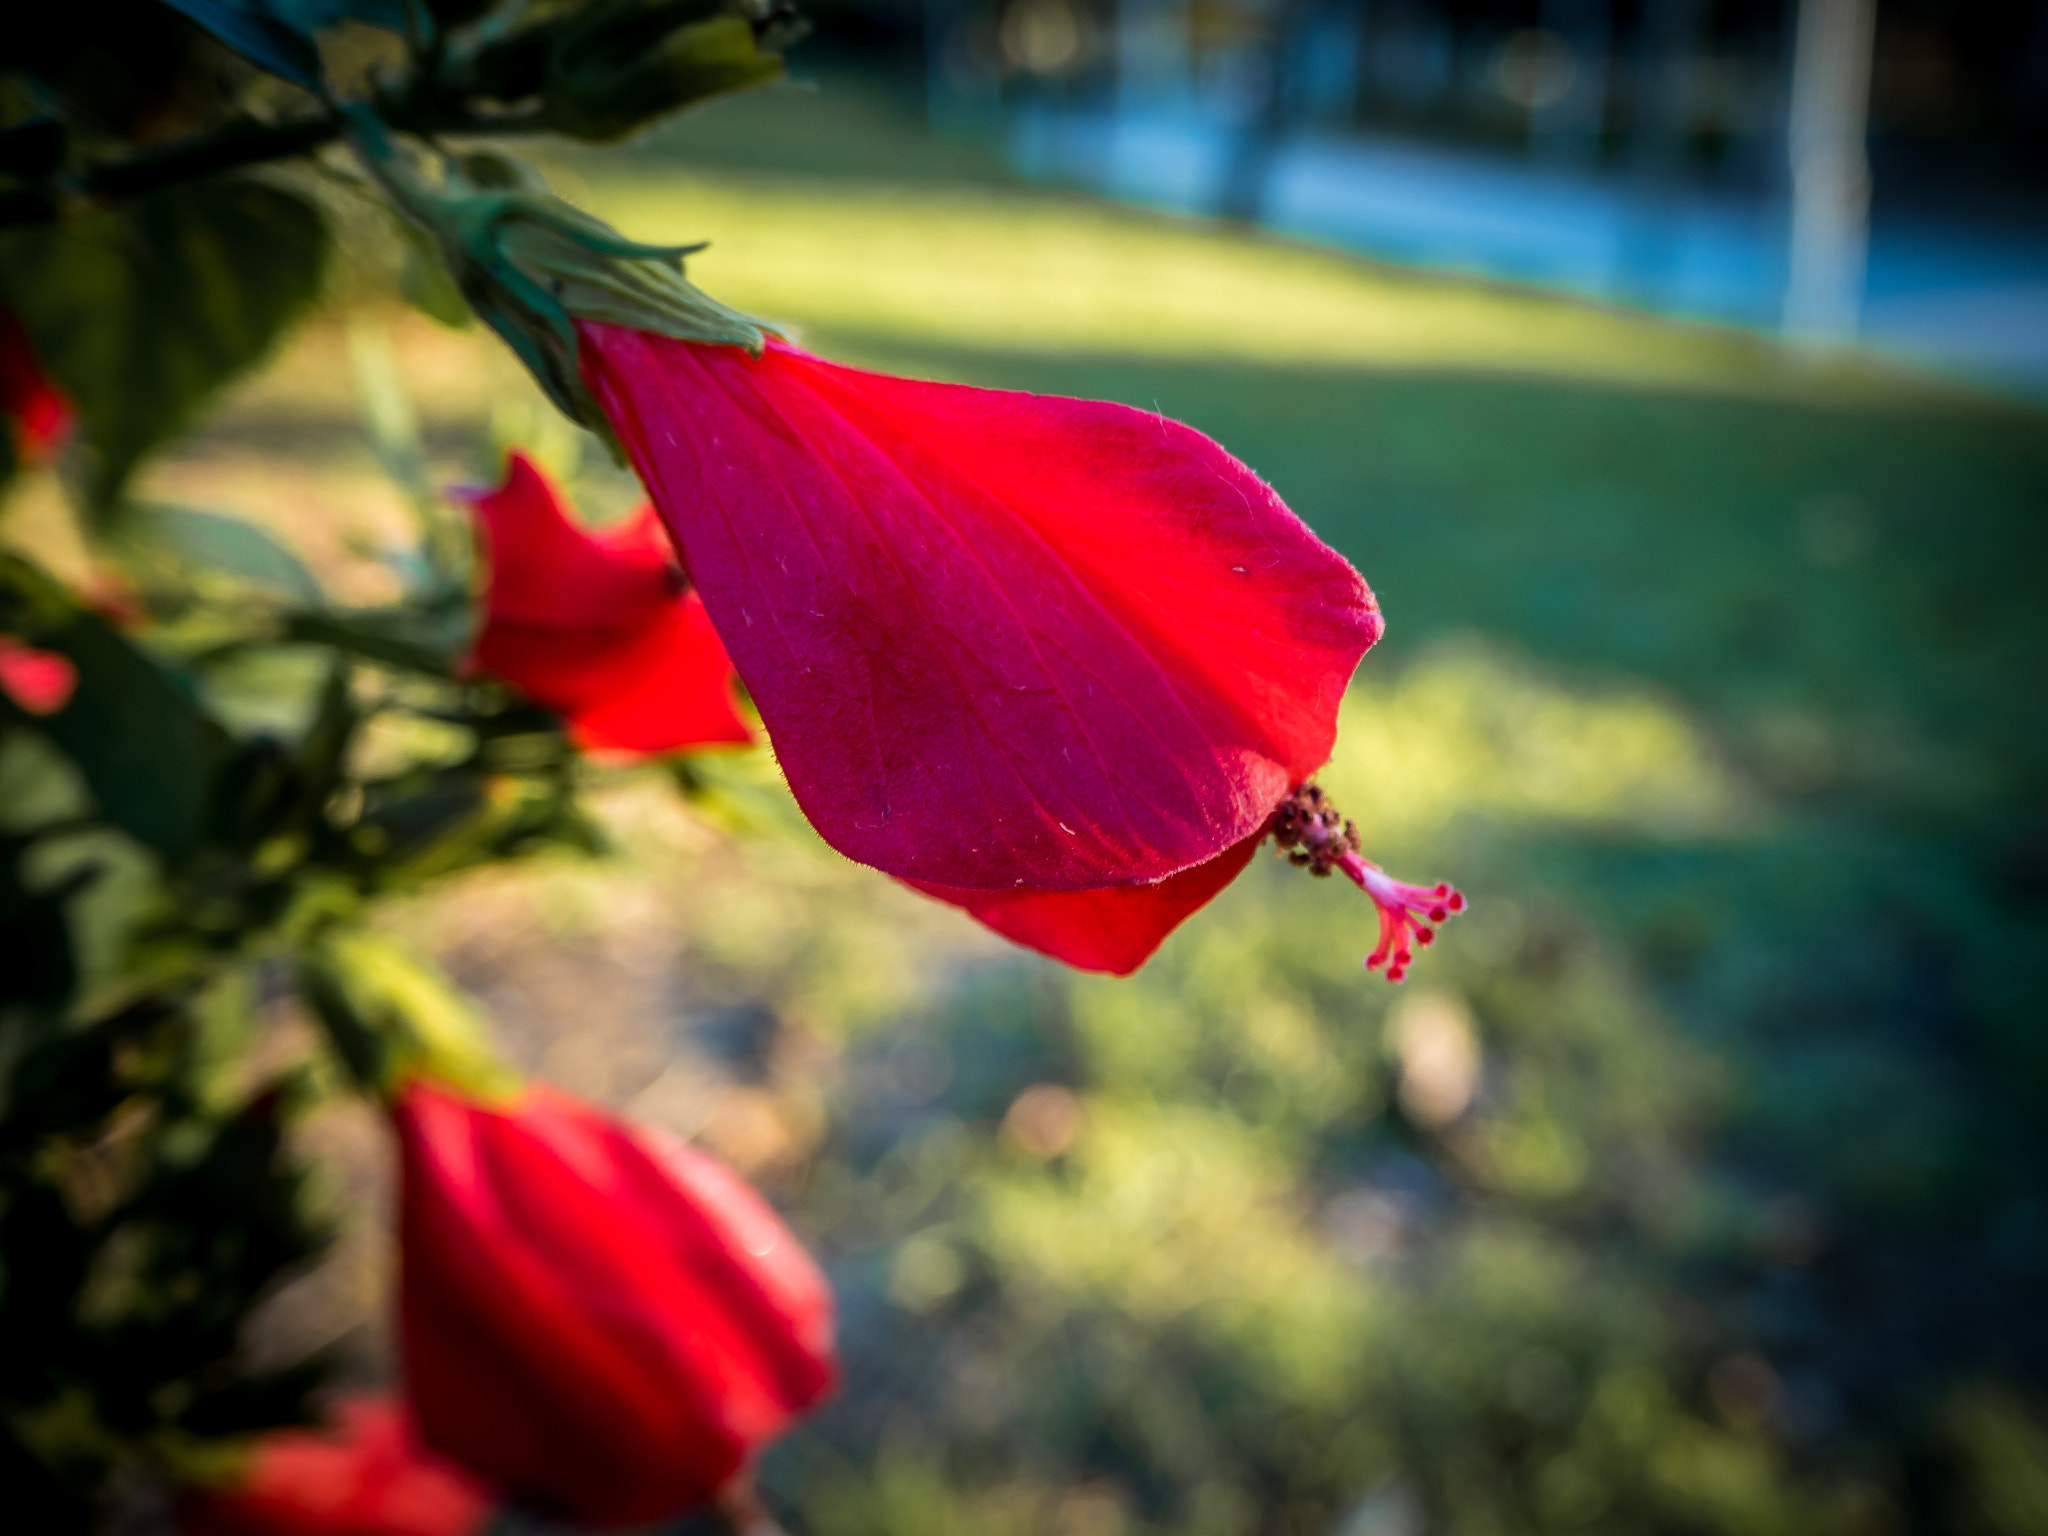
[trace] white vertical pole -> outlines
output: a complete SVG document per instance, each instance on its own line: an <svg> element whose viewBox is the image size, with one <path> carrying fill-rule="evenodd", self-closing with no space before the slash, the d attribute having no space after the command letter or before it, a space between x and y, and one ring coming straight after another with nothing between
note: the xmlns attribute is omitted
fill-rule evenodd
<svg viewBox="0 0 2048 1536"><path fill-rule="evenodd" d="M1867 247L1870 180L1865 145L1876 0L1801 0L1796 31L1787 139L1792 189L1790 256L1783 317L1784 333L1795 342L1822 348L1852 342L1857 332Z"/></svg>

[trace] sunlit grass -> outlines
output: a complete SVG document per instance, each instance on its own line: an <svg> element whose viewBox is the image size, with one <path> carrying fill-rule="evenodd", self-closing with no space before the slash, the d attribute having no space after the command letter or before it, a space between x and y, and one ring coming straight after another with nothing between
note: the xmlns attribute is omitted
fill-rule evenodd
<svg viewBox="0 0 2048 1536"><path fill-rule="evenodd" d="M1788 361L1773 345L1732 330L1664 322L1634 313L1367 263L1289 242L1063 196L612 167L563 178L563 184L638 239L712 242L689 266L691 276L716 297L757 314L834 334L1011 351L1321 366L1524 372L1634 383L1764 392L1900 388L1870 364L1820 371Z"/></svg>
<svg viewBox="0 0 2048 1536"><path fill-rule="evenodd" d="M1753 823L1757 797L1721 759L1709 736L1688 719L1672 699L1635 684L1576 689L1528 665L1519 666L1474 640L1441 644L1393 677L1368 666L1345 703L1337 753L1321 780L1341 802L1370 807L1373 824L1406 842L1421 843L1462 816L1482 816L1505 826L1564 827L1669 837L1727 836Z"/></svg>

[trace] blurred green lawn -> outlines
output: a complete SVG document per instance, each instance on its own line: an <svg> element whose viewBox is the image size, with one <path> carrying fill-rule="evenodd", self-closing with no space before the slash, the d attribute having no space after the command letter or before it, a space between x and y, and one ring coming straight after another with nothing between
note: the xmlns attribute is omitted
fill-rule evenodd
<svg viewBox="0 0 2048 1536"><path fill-rule="evenodd" d="M2048 1529L2048 1358L2037 1295L2048 1261L2044 960L2048 422L2040 411L1859 362L1803 364L1755 338L1422 275L1012 183L975 147L933 142L886 91L838 80L713 107L612 166L565 158L559 182L641 238L714 240L691 273L721 299L794 324L824 354L905 373L1126 401L1192 422L1254 466L1381 594L1389 635L1363 665L1327 782L1390 870L1461 883L1473 901L1399 992L1358 970L1374 927L1363 900L1263 861L1132 982L1069 978L834 860L793 830L738 848L627 822L617 865L541 877L558 938L616 967L621 934L659 928L680 991L616 982L658 1041L615 1072L578 1065L576 1034L521 972L501 892L457 887L425 923L534 1060L641 1111L691 1097L662 1051L727 1076L725 1111L676 1111L778 1188L834 1268L849 1342L846 1398L770 1461L770 1482L817 1533L1777 1532ZM317 330L158 479L171 492L249 501L253 463L289 443L334 487L363 483L331 328ZM614 471L569 450L483 340L445 341L410 322L398 335L432 441L451 466L484 436L543 432L593 506L628 494ZM707 768L729 811L786 826L745 763Z"/></svg>

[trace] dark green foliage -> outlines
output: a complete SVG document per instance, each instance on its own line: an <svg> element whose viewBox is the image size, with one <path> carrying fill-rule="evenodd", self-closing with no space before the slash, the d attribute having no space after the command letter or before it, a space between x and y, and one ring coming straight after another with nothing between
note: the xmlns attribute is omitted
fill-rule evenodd
<svg viewBox="0 0 2048 1536"><path fill-rule="evenodd" d="M154 1445L161 1456L187 1437L216 1436L297 1418L322 1369L316 1361L284 1371L251 1373L237 1361L239 1334L248 1312L278 1280L319 1253L325 1230L305 1209L302 1172L282 1144L291 1091L274 1084L251 1096L222 1076L215 1032L239 1030L243 996L148 999L89 1021L65 1018L49 988L24 989L10 973L0 1000L0 1060L7 1061L0 1143L0 1459L17 1465L7 1487L26 1490L46 1531L87 1529L108 1473Z"/></svg>
<svg viewBox="0 0 2048 1536"><path fill-rule="evenodd" d="M469 643L471 616L467 600L455 595L438 603L379 609L297 611L284 617L281 638L332 647L347 654L390 667L430 674L443 674Z"/></svg>
<svg viewBox="0 0 2048 1536"><path fill-rule="evenodd" d="M0 77L18 70L35 77L65 127L68 147L145 135L151 124L167 117L206 119L229 105L209 79L220 60L218 49L198 27L159 0L103 0L93 5L45 7L30 25L12 25L0 31ZM22 165L13 175L37 175L33 165Z"/></svg>
<svg viewBox="0 0 2048 1536"><path fill-rule="evenodd" d="M34 839L21 837L0 837L0 953L8 957L8 995L20 1005L35 1009L62 1008L77 984L76 962L64 913L65 901L92 877L84 870L55 890L34 890L24 883L21 863ZM0 725L0 734L19 728L11 724Z"/></svg>
<svg viewBox="0 0 2048 1536"><path fill-rule="evenodd" d="M272 535L243 519L184 508L159 505L138 505L125 514L117 532L136 554L165 562L186 579L202 585L211 580L245 584L300 604L317 605L323 600L319 583L298 556Z"/></svg>
<svg viewBox="0 0 2048 1536"><path fill-rule="evenodd" d="M54 171L62 162L66 141L66 129L60 120L38 116L0 130L0 175L19 178L40 178Z"/></svg>
<svg viewBox="0 0 2048 1536"><path fill-rule="evenodd" d="M113 618L22 557L0 554L0 642L71 681L61 698L0 686L0 1407L0 1527L62 1534L103 1527L123 1489L159 1512L171 1486L231 1470L244 1437L300 1419L331 1369L324 1358L253 1369L243 1339L252 1312L326 1242L289 1139L293 1120L333 1087L335 1057L374 1090L390 1067L428 1061L450 1080L499 1081L465 1005L434 973L359 930L367 904L473 866L551 847L593 851L598 838L577 803L577 760L558 717L464 674L476 622L468 525L439 510L405 411L372 411L371 440L421 516L422 546L398 558L406 595L388 608L339 609L292 550L249 523L203 511L131 501L136 470L267 352L319 292L331 240L314 202L246 167L308 155L344 135L315 34L352 22L399 35L410 63L349 109L382 134L501 126L521 97L537 127L545 78L581 128L609 110L603 131L774 75L790 26L663 10L621 49L607 35L630 17L543 5L521 34L475 27L490 0L112 0L0 29L0 301L80 418L63 460L95 567L124 581ZM334 1050L260 1078L247 1065L261 1004L289 985L302 986ZM462 299L443 269L431 301L444 319L461 319ZM0 423L0 485L17 470L12 423ZM567 22L581 52L560 61Z"/></svg>
<svg viewBox="0 0 2048 1536"><path fill-rule="evenodd" d="M62 654L76 667L81 684L68 705L42 724L53 740L80 767L105 819L143 843L173 856L188 852L199 839L216 775L230 752L226 737L199 709L189 690L123 638L108 623L21 560L0 556L0 625L33 646Z"/></svg>
<svg viewBox="0 0 2048 1536"><path fill-rule="evenodd" d="M258 1301L320 1251L325 1226L311 1216L285 1133L312 1080L246 1081L242 1065L266 954L347 955L340 983L379 1000L366 1028L395 1034L400 1051L455 1063L462 1047L448 1020L461 1012L426 974L339 937L368 897L544 845L594 846L574 803L570 754L552 715L449 680L452 647L422 647L400 701L363 702L373 679L340 648L299 692L294 734L236 736L201 703L216 671L263 655L285 623L267 606L242 607L242 638L181 663L112 626L24 561L0 563L0 634L70 659L78 684L65 706L36 718L0 695L0 752L14 796L0 843L0 1113L0 1460L43 1530L88 1530L111 1476L137 1465L174 1478L211 1443L296 1419L328 1368L319 1358L252 1375L238 1353L242 1328ZM44 855L102 847L118 833L148 853L150 895L113 913L126 935L113 975L81 972L82 929L107 917L91 900L100 865ZM296 584L271 547L203 524L214 579L241 574L244 599ZM373 712L428 733L424 750L367 775L351 748Z"/></svg>
<svg viewBox="0 0 2048 1536"><path fill-rule="evenodd" d="M783 76L782 60L772 49L796 39L785 19L778 34L770 38L748 13L708 0L600 0L576 13L548 54L541 87L550 125L568 137L605 143L625 137L660 118L718 95L765 84Z"/></svg>
<svg viewBox="0 0 2048 1536"><path fill-rule="evenodd" d="M112 505L141 458L190 421L216 391L265 355L286 325L317 293L329 243L321 217L301 198L277 187L232 177L159 193L124 208L95 213L61 225L13 230L0 235L0 301L20 315L46 368L77 404L93 455L88 488L96 505Z"/></svg>
<svg viewBox="0 0 2048 1536"><path fill-rule="evenodd" d="M273 7L260 3L241 4L228 0L162 0L167 5L191 19L223 43L265 69L309 90L319 88L320 59L308 33L284 20Z"/></svg>

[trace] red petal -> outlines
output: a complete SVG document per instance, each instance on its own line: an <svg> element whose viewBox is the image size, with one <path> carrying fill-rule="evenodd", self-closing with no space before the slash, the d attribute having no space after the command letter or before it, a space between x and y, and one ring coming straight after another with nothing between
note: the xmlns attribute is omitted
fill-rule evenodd
<svg viewBox="0 0 2048 1536"><path fill-rule="evenodd" d="M908 883L925 894L957 906L1001 936L1080 969L1126 976L1142 965L1181 922L1210 901L1242 871L1265 835L1263 828L1215 858L1153 885L1110 887L1090 891L1048 892L1019 889L1003 892L965 890L912 881Z"/></svg>
<svg viewBox="0 0 2048 1536"><path fill-rule="evenodd" d="M595 536L574 523L557 490L524 453L509 454L505 479L497 489L468 497L485 532L490 563L485 605L492 621L581 629L633 630L647 623L682 588L671 562L634 519L607 538Z"/></svg>
<svg viewBox="0 0 2048 1536"><path fill-rule="evenodd" d="M347 1398L337 1406L334 1425L324 1430L281 1430L262 1437L237 1483L225 1489L190 1489L179 1500L178 1525L185 1536L471 1536L483 1528L494 1503L483 1486L458 1467L420 1448L405 1409L392 1397Z"/></svg>
<svg viewBox="0 0 2048 1536"><path fill-rule="evenodd" d="M569 630L557 627L490 622L477 641L475 663L566 715L575 739L585 748L640 753L657 753L713 744L749 744L754 735L736 708L731 687L732 666L695 590L671 601L638 633Z"/></svg>
<svg viewBox="0 0 2048 1536"><path fill-rule="evenodd" d="M902 380L840 367L774 343L762 358L585 322L587 378L652 494L763 718L797 800L828 842L849 856L901 877L966 889L1080 890L1156 881L1213 858L1260 827L1279 798L1328 758L1340 693L1381 624L1363 579L1305 527L1251 471L1192 429L1125 406Z"/></svg>
<svg viewBox="0 0 2048 1536"><path fill-rule="evenodd" d="M668 608L650 635L643 669L633 676L621 667L618 690L572 715L571 724L578 742L587 748L654 753L715 744L750 745L754 735L735 707L732 686L733 667L697 593L694 589Z"/></svg>
<svg viewBox="0 0 2048 1536"><path fill-rule="evenodd" d="M573 523L554 489L524 455L513 453L502 487L472 499L487 539L490 565L485 622L471 661L566 716L577 739L584 747L650 753L718 743L747 744L753 736L733 705L730 662L696 592L684 592L659 521L648 507L615 528L594 536Z"/></svg>
<svg viewBox="0 0 2048 1536"><path fill-rule="evenodd" d="M0 309L0 414L11 420L22 457L34 463L48 457L70 429L74 414L69 401L44 371L25 330L15 314Z"/></svg>

